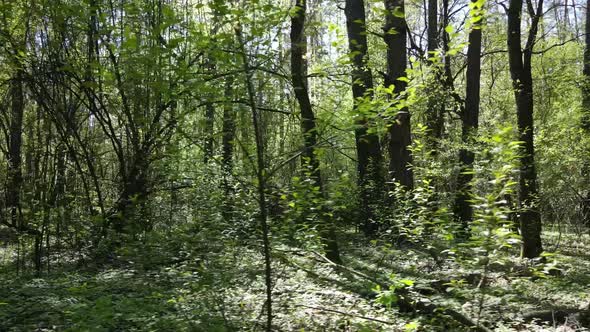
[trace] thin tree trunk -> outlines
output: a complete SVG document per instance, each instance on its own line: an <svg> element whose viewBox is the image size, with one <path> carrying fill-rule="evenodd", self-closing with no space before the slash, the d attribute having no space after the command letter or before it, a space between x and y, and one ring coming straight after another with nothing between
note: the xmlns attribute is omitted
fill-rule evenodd
<svg viewBox="0 0 590 332"><path fill-rule="evenodd" d="M535 153L534 149L533 92L532 70L531 65L532 54L540 17L542 14L543 0L539 0L537 10L533 15L526 45L523 51L521 44L521 20L523 0L510 0L508 11L508 36L507 40L508 46L509 64L516 102L519 140L523 142L522 155L520 160L519 200L520 212L520 228L523 241L521 256L529 258L538 257L542 251L541 233L542 229L540 214L536 206L538 197L537 180L534 157ZM526 0L529 8L533 6L531 0Z"/></svg>
<svg viewBox="0 0 590 332"><path fill-rule="evenodd" d="M52 208L57 208L58 216L56 220L55 233L55 250L58 255L61 248L61 234L62 210L67 209L65 196L66 184L66 150L64 144L62 143L57 146L55 165L56 170L55 173L55 178L50 202ZM49 258L48 260L48 273L49 271Z"/></svg>
<svg viewBox="0 0 590 332"><path fill-rule="evenodd" d="M224 200L223 216L226 221L230 221L233 217L232 208L232 188L230 182L230 178L233 171L233 160L236 125L235 121L236 113L233 107L232 100L233 93L232 92L233 78L227 77L225 83L223 112L222 135L222 166L223 188L225 197Z"/></svg>
<svg viewBox="0 0 590 332"><path fill-rule="evenodd" d="M204 131L204 135L203 152L204 150L203 162L207 165L213 156L214 136L215 109L213 102L207 102L205 108ZM213 59L209 58L207 61L206 66L211 73L214 73L216 67ZM212 100L214 98L211 96Z"/></svg>
<svg viewBox="0 0 590 332"><path fill-rule="evenodd" d="M21 162L22 162L21 154L23 125L24 99L23 85L22 80L23 76L21 71L18 69L11 82L11 113L9 133L8 177L6 192L6 200L12 226L21 231L22 225L22 221L19 216L20 204L20 192L23 179L22 178Z"/></svg>
<svg viewBox="0 0 590 332"><path fill-rule="evenodd" d="M375 206L381 202L383 185L381 146L377 134L369 132L370 120L358 108L364 102L363 98L372 98L373 81L372 74L365 64L368 58L367 35L364 0L346 0L345 12L349 45L353 66L351 75L352 81L352 89L356 119L355 139L356 143L357 157L358 186L360 191L361 201L361 218L363 231L368 235L373 235L377 230Z"/></svg>
<svg viewBox="0 0 590 332"><path fill-rule="evenodd" d="M236 125L235 122L235 118L236 114L233 108L232 100L231 99L233 94L232 92L233 78L226 78L224 94L223 116L222 133L222 165L224 173L231 173L233 169L233 158L235 134Z"/></svg>
<svg viewBox="0 0 590 332"><path fill-rule="evenodd" d="M442 0L443 13L442 16L442 24L445 29L443 29L441 41L442 45L442 51L444 55L444 72L441 78L445 91L453 93L454 89L454 85L451 64L451 56L449 53L450 36L446 29L449 24L450 17L449 8L449 0ZM445 115L446 111L444 103L441 107L441 114ZM441 122L441 136L444 129L444 122Z"/></svg>
<svg viewBox="0 0 590 332"><path fill-rule="evenodd" d="M477 132L479 120L480 90L481 62L481 50L482 38L481 21L477 21L473 25L469 34L469 43L467 55L466 90L465 108L462 117L462 143L469 144ZM473 178L472 170L475 157L474 152L466 148L461 148L459 155L459 159L461 170L458 179L458 191L454 207L455 217L466 231L468 227L468 223L473 219L473 209L469 201L471 194L471 182ZM472 8L473 13L482 8ZM477 0L472 0L472 3L477 4Z"/></svg>
<svg viewBox="0 0 590 332"><path fill-rule="evenodd" d="M590 135L590 0L586 0L586 5L585 28L586 29L585 40L585 47L583 59L584 63L583 71L584 81L582 88L583 108L581 122L581 127L587 135ZM583 220L585 225L590 226L590 190L588 190L585 199L582 203ZM583 166L584 176L588 179L590 179L590 164L586 161Z"/></svg>
<svg viewBox="0 0 590 332"><path fill-rule="evenodd" d="M213 156L213 135L214 127L215 107L212 103L208 103L205 107L205 119L204 132L205 136L203 149L204 153L203 162L207 165Z"/></svg>
<svg viewBox="0 0 590 332"><path fill-rule="evenodd" d="M291 22L291 76L295 94L301 110L301 124L304 143L304 149L302 155L302 164L305 172L308 172L315 187L319 188L321 197L325 196L321 178L320 163L316 153L317 137L317 132L316 121L309 95L307 75L307 63L305 59L307 51L307 43L304 31L305 27L306 11L306 0L297 0ZM323 224L319 225L322 240L326 251L326 257L335 262L341 262L337 241L335 237L335 230L331 223Z"/></svg>
<svg viewBox="0 0 590 332"><path fill-rule="evenodd" d="M429 129L430 144L429 148L433 150L433 154L436 154L437 142L442 137L443 123L443 109L444 105L441 105L440 98L440 94L437 92L439 83L436 82L433 90L428 98L428 104L426 118L426 124ZM437 53L439 39L438 28L438 0L428 0L427 17L428 17L427 36L427 55L429 59L437 56L436 51ZM437 81L441 80L443 76L440 69L435 62L429 60L429 64L433 67L435 77ZM442 83L444 87L444 80Z"/></svg>
<svg viewBox="0 0 590 332"><path fill-rule="evenodd" d="M427 38L427 43L428 56L431 57L438 47L438 0L429 0L428 3L427 13L428 17Z"/></svg>
<svg viewBox="0 0 590 332"><path fill-rule="evenodd" d="M406 77L407 59L406 43L407 43L405 12L405 7L404 0L385 0L386 15L385 32L384 38L387 46L387 73L385 82L386 86L394 85L394 91L395 95L399 95L405 92L407 85L406 81L399 79ZM388 129L389 141L389 171L394 181L398 182L407 189L413 189L413 172L409 166L412 161L412 157L409 148L411 141L411 133L410 114L408 109L404 106L393 118Z"/></svg>
<svg viewBox="0 0 590 332"><path fill-rule="evenodd" d="M243 69L246 74L246 78L245 82L248 95L248 101L252 114L252 121L254 129L256 152L257 167L256 172L258 195L259 210L259 217L262 233L264 262L265 268L266 302L266 332L272 331L272 278L271 257L270 232L267 220L266 181L266 170L264 156L264 150L261 129L259 123L259 115L253 81L253 72L249 62L248 55L246 52L246 46L242 34L241 25L236 26L236 35L243 59Z"/></svg>

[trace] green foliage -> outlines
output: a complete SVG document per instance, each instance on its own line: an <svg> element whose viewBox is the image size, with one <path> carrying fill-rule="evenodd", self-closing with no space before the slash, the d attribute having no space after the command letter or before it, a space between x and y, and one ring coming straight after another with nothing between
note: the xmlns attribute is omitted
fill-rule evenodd
<svg viewBox="0 0 590 332"><path fill-rule="evenodd" d="M0 132L0 178L2 199L0 214L0 331L228 331L260 329L264 280L255 145L261 143L271 239L273 300L277 330L422 331L460 330L462 326L437 312L408 317L395 312L401 294L420 297L442 308L456 309L482 323L504 330L540 330L539 324L518 321L524 308L556 304L575 308L588 300L587 231L583 205L590 183L588 166L589 136L583 127L584 93L582 26L577 5L543 12L542 37L536 40L533 58L535 163L540 191L536 205L543 217L545 251L540 260L517 259L520 240L517 227L520 144L515 135L514 91L508 70L505 13L497 3L483 0L458 2L444 21L439 7L438 49L426 53L422 31L427 20L423 1L405 1L405 8L386 13L382 0L365 0L368 53L362 68L372 75L373 88L355 101L351 92L352 57L338 1L308 1L305 25L307 83L318 141L314 148L322 179L302 159L302 118L291 83L289 26L291 17L302 14L290 1L145 1L41 0L0 2ZM357 227L364 224L358 181L355 130L363 126L379 138L385 161L391 140L388 131L400 110L411 112L413 190L389 182L384 189L371 178L363 189L375 194L370 204L379 231L366 238ZM479 127L466 144L461 137L468 33L484 22ZM383 26L387 14L408 20L409 51L406 73L390 86L385 86L387 48L382 37L401 33ZM460 149L476 152L470 201L475 217L465 229L452 214L461 166L457 161ZM338 243L345 267L362 272L355 273L328 263L317 255L326 249L325 236L329 232ZM253 85L262 142L254 139L246 79ZM433 114L442 117L442 136L434 140L430 126ZM10 167L16 163L10 151L19 141L20 136L21 177ZM18 83L23 86L22 125L18 127ZM370 290L376 279L390 287ZM404 93L393 92L402 82L408 84ZM246 59L251 68L247 74L240 59ZM240 46L235 30L239 31L245 44ZM17 192L18 205L8 204ZM9 184L20 181L16 192Z"/></svg>
<svg viewBox="0 0 590 332"><path fill-rule="evenodd" d="M376 285L373 289L374 292L377 293L376 302L387 307L387 308L391 308L391 306L396 304L399 298L399 290L403 289L410 288L414 285L414 281L407 279L401 279L393 274L389 276L389 286L387 290L383 290L380 285Z"/></svg>
<svg viewBox="0 0 590 332"><path fill-rule="evenodd" d="M469 264L486 268L490 264L504 264L506 259L510 259L507 254L514 251L514 246L520 243L520 237L516 232L516 228L511 217L514 212L510 202L516 184L515 180L518 173L518 166L520 150L520 143L513 140L514 132L513 127L505 127L488 139L484 139L477 153L480 157L474 169L475 177L475 186L481 190L474 193L472 199L472 205L474 209L474 219L470 224L469 231L470 237L468 242L461 245L459 251L463 259L467 259Z"/></svg>

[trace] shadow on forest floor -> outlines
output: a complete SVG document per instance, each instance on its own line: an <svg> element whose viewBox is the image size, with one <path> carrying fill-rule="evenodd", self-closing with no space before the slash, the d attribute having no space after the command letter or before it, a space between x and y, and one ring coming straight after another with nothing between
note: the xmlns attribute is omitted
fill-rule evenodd
<svg viewBox="0 0 590 332"><path fill-rule="evenodd" d="M262 330L262 305L264 301L264 285L261 261L258 251L251 248L221 245L217 248L203 248L185 253L182 259L167 260L154 258L147 252L126 256L125 264L96 272L57 272L39 277L16 276L9 272L0 275L0 331L229 331ZM460 269L450 261L439 266L426 254L409 250L386 250L374 245L351 245L342 249L346 266L385 282L401 278L412 280L413 287L439 306L452 307L500 331L553 331L558 326L528 323L521 319L533 310L552 308L576 308L590 301L590 261L584 257L590 248L590 240L577 243L577 247L563 245L544 267L527 268L525 262L516 261L510 269L492 271L484 287L477 289L477 279L469 280L482 271ZM419 313L403 314L375 303L374 283L353 275L339 272L309 251L281 246L275 248L274 272L275 282L273 289L276 331L464 331L448 317L423 316ZM548 265L559 273L553 275L543 273ZM159 264L145 264L146 258L155 259Z"/></svg>

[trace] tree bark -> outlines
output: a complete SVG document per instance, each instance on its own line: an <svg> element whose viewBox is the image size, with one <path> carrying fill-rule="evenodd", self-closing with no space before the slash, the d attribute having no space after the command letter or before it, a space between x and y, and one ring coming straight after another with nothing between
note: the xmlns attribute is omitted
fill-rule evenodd
<svg viewBox="0 0 590 332"><path fill-rule="evenodd" d="M437 51L438 45L438 0L429 0L428 3L427 14L428 18L427 37L427 44L428 56L432 56L433 53Z"/></svg>
<svg viewBox="0 0 590 332"><path fill-rule="evenodd" d="M228 77L226 79L224 93L223 117L222 130L222 167L225 175L229 175L233 170L233 159L234 145L236 125L235 120L236 114L233 108L232 100L231 99L233 95L232 91L233 79Z"/></svg>
<svg viewBox="0 0 590 332"><path fill-rule="evenodd" d="M481 50L482 38L481 21L477 21L473 25L469 34L469 43L467 55L466 90L465 108L462 114L462 132L461 136L463 144L469 144L477 132L479 120L480 90L481 62ZM459 155L459 162L461 167L461 171L458 178L458 190L454 208L455 217L465 230L468 228L468 223L473 219L473 209L469 201L471 194L471 182L473 178L473 165L475 157L474 152L466 148L461 148ZM475 4L478 0L470 0ZM479 8L473 10L479 10Z"/></svg>
<svg viewBox="0 0 590 332"><path fill-rule="evenodd" d="M583 58L584 63L583 72L584 81L582 87L582 108L581 127L587 135L590 135L590 0L586 0L586 5L585 28L586 29L585 38L585 46ZM590 226L590 190L588 190L585 199L582 203L583 222L586 226ZM583 169L584 175L586 179L590 179L590 163L584 162Z"/></svg>
<svg viewBox="0 0 590 332"><path fill-rule="evenodd" d="M123 175L123 182L122 191L119 200L115 206L114 212L111 216L111 222L115 230L120 233L124 233L129 232L133 233L138 230L136 229L138 220L137 216L138 208L141 208L148 198L148 175L149 161L147 160L149 152L142 150L134 152L127 168L120 173Z"/></svg>
<svg viewBox="0 0 590 332"><path fill-rule="evenodd" d="M233 91L233 78L228 77L225 82L223 111L222 134L222 159L221 161L224 198L223 216L226 221L231 221L233 217L233 201L232 194L233 192L230 180L233 170L233 164L234 146L236 127L236 113L233 107L232 101Z"/></svg>
<svg viewBox="0 0 590 332"><path fill-rule="evenodd" d="M11 113L9 133L8 176L6 195L6 200L12 226L19 230L23 227L21 218L19 217L20 203L20 192L23 179L21 167L22 160L21 155L22 139L23 123L24 107L23 76L20 68L16 73L11 82L10 90L11 102Z"/></svg>
<svg viewBox="0 0 590 332"><path fill-rule="evenodd" d="M215 118L215 110L216 108L213 102L209 102L205 105L204 134L204 144L203 148L204 154L204 163L208 164L213 157L214 153L214 140ZM205 61L205 68L213 75L215 74L217 66L216 65L216 60L211 52ZM213 20L210 34L215 38L218 33L219 27L219 13L214 9L212 21ZM215 93L211 93L209 97L213 100L215 96Z"/></svg>
<svg viewBox="0 0 590 332"><path fill-rule="evenodd" d="M212 103L208 103L205 107L205 115L204 136L205 134L203 149L204 152L203 161L207 165L213 156L213 145L214 141L213 137L214 125L215 111L215 107Z"/></svg>
<svg viewBox="0 0 590 332"><path fill-rule="evenodd" d="M214 143L214 134L215 112L215 105L211 102L207 102L205 106L204 131L203 153L204 151L203 159L203 163L208 164L213 157ZM216 69L215 60L209 57L206 61L206 66L209 71L213 74ZM214 27L212 34L217 34L216 30ZM210 96L211 99L214 99L213 96Z"/></svg>
<svg viewBox="0 0 590 332"><path fill-rule="evenodd" d="M442 135L443 125L443 115L444 105L441 105L440 98L440 94L436 92L437 88L435 87L428 98L428 105L426 117L426 124L429 130L430 145L429 148L432 149L434 154L436 154L437 144ZM429 58L435 57L438 46L439 39L438 28L438 0L428 0L427 17L428 24L427 29L427 49ZM441 70L434 61L429 61L437 81L442 81L443 77ZM444 86L444 80L441 84L437 82L432 84Z"/></svg>
<svg viewBox="0 0 590 332"><path fill-rule="evenodd" d="M315 116L309 95L309 90L307 76L307 62L305 58L307 51L307 43L305 34L306 4L306 0L296 0L295 10L291 20L291 31L290 35L291 43L291 76L295 94L300 107L301 115L301 125L304 144L302 156L302 164L304 171L308 173L315 187L319 188L320 194L323 198L325 195L321 179L320 162L316 154L317 136L318 136ZM328 220L323 222L319 225L322 241L324 245L327 257L334 262L341 262L338 246L333 225Z"/></svg>
<svg viewBox="0 0 590 332"><path fill-rule="evenodd" d="M538 257L542 251L541 233L542 229L540 214L536 206L538 196L537 179L534 157L535 153L534 149L533 92L533 87L531 61L534 44L538 29L539 19L542 14L543 0L539 0L535 14L531 0L526 0L531 18L531 23L524 51L521 45L521 18L524 0L510 0L508 11L508 35L507 39L510 70L516 103L519 139L523 144L520 161L519 197L520 217L520 228L523 241L521 253L523 257L531 258Z"/></svg>
<svg viewBox="0 0 590 332"><path fill-rule="evenodd" d="M345 11L350 54L353 66L351 75L352 81L352 89L356 119L355 137L357 154L357 163L358 183L361 199L360 215L362 223L362 229L366 235L373 235L377 230L376 218L374 205L380 203L383 189L381 146L377 134L369 132L370 121L358 107L363 103L363 98L372 98L373 80L372 75L366 64L368 57L367 35L364 0L346 0Z"/></svg>
<svg viewBox="0 0 590 332"><path fill-rule="evenodd" d="M406 45L407 41L406 33L407 27L405 17L405 7L404 0L384 0L386 11L386 22L384 28L385 32L384 37L387 48L387 72L385 82L386 86L394 85L394 93L397 97L405 92L407 85L406 81L399 79L406 77L407 59ZM412 157L409 148L411 141L411 133L410 114L408 109L404 106L393 118L388 129L389 141L389 172L394 181L398 182L407 189L413 189L413 172L410 167L412 161Z"/></svg>
<svg viewBox="0 0 590 332"><path fill-rule="evenodd" d="M266 332L272 331L272 321L273 317L272 310L272 278L271 255L270 232L268 224L268 217L266 191L266 169L265 165L263 139L259 121L258 107L253 82L253 72L249 62L245 44L242 34L241 25L238 24L235 30L237 39L243 59L243 68L246 75L245 84L247 89L248 101L251 111L255 139L257 167L256 172L259 212L259 218L262 234L263 250L265 270L266 302Z"/></svg>

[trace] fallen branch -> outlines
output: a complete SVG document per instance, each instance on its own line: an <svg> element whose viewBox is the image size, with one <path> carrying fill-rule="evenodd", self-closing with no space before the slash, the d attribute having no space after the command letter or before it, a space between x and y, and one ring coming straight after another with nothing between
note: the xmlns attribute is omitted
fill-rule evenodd
<svg viewBox="0 0 590 332"><path fill-rule="evenodd" d="M364 319L367 320L381 323L391 325L397 325L396 323L371 317L355 314L342 311L334 309L323 308L319 307L310 306L299 304L301 305L296 305L299 307L303 307L321 311L331 312L336 313L347 316Z"/></svg>
<svg viewBox="0 0 590 332"><path fill-rule="evenodd" d="M398 306L401 308L408 308L415 311L419 311L426 314L430 314L441 313L449 316L458 322L470 328L475 331L482 332L491 332L491 330L484 326L479 324L469 317L462 313L453 309L440 307L426 299L422 298L417 299L412 297L407 288L396 288L395 292L398 297ZM378 285L384 289L389 289L390 285L382 282L363 273L342 265L334 263L324 256L316 252L313 253L322 259L326 263L338 269L366 279Z"/></svg>
<svg viewBox="0 0 590 332"><path fill-rule="evenodd" d="M554 324L556 323L563 324L567 322L569 318L573 318L583 327L590 327L590 304L586 304L579 308L557 308L534 310L524 313L523 317L525 321L529 321L538 320Z"/></svg>

